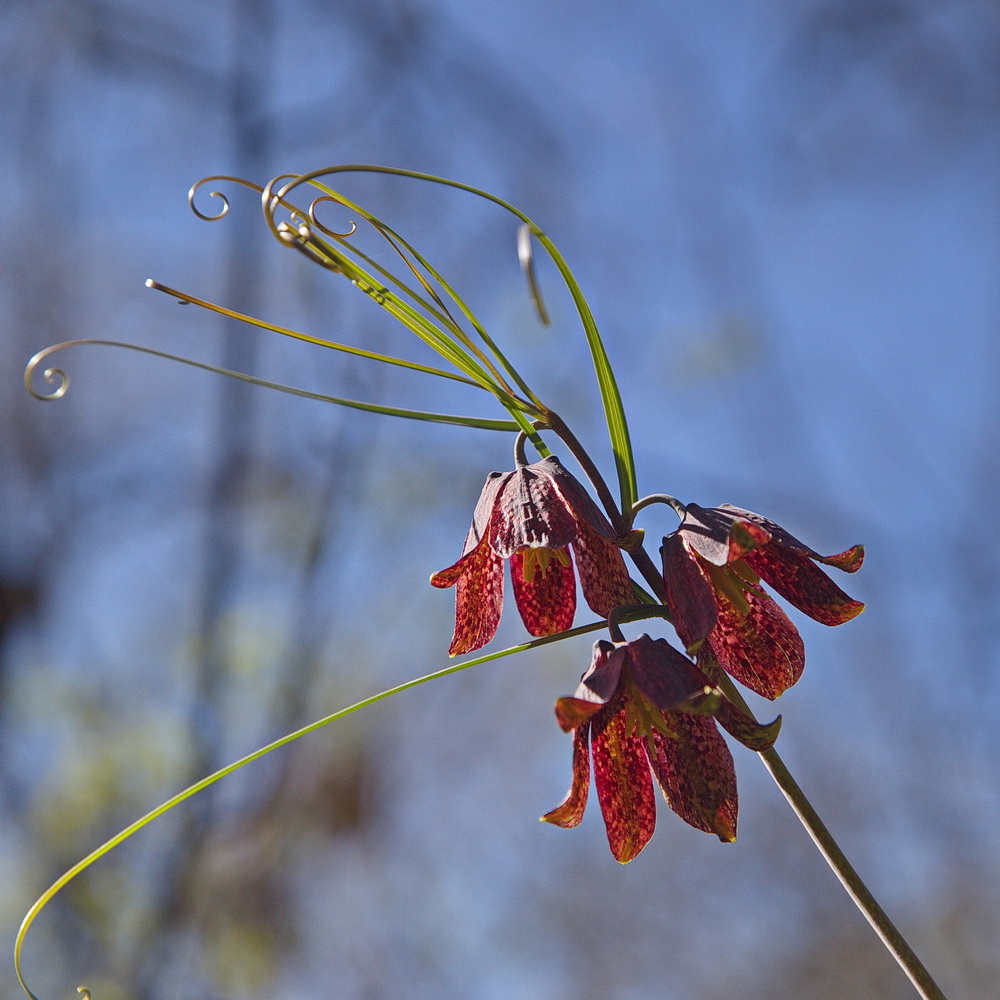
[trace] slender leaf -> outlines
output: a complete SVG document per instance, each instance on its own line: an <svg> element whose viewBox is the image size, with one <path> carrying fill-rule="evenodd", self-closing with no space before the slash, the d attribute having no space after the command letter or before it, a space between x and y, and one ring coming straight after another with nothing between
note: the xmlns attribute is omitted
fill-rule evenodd
<svg viewBox="0 0 1000 1000"><path fill-rule="evenodd" d="M263 196L265 209L279 196L283 198L295 187L304 183L314 184L318 178L344 172L377 173L409 177L466 191L500 206L524 223L550 256L563 278L577 308L589 346L601 395L618 477L623 510L629 510L637 497L635 467L627 421L617 383L602 339L584 294L565 260L548 236L526 215L507 201L482 189L443 177L397 168L366 164L344 164L313 171L297 176L282 187L276 196L273 192L274 182L266 187ZM273 219L268 224L278 233Z"/></svg>
<svg viewBox="0 0 1000 1000"><path fill-rule="evenodd" d="M435 672L402 683L333 713L276 740L205 777L162 803L112 837L65 872L31 906L21 923L14 945L14 966L19 983L27 996L33 1000L39 1000L27 985L21 966L21 954L26 934L44 908L58 892L95 862L153 821L194 795L252 762L361 709L373 705L394 695L426 683L493 660L605 628L607 623L603 620L552 635L534 639L519 645L454 664Z"/></svg>
<svg viewBox="0 0 1000 1000"><path fill-rule="evenodd" d="M155 356L293 395L335 404L364 411L403 418L507 432L525 429L521 422L472 417L406 409L359 401L313 392L265 380L252 376L128 342L89 338L63 342L38 352L29 362L25 372L25 383L28 390L35 398L45 400L57 399L64 395L68 386L68 377L60 369L47 369L43 376L50 382L58 378L61 384L51 393L41 393L34 389L31 381L33 373L44 360L54 352L71 346L88 345L114 346Z"/></svg>

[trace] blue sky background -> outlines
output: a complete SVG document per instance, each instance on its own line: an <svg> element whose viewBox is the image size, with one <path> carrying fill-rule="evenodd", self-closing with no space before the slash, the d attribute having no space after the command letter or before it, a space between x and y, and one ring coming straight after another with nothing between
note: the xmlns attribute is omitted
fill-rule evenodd
<svg viewBox="0 0 1000 1000"><path fill-rule="evenodd" d="M515 201L551 234L583 284L609 348L632 422L642 491L758 509L826 553L864 541L869 562L844 585L870 609L836 631L795 616L809 651L804 679L780 700L782 755L951 999L988 996L998 977L998 546L991 521L998 466L998 12L987 2L627 3L241 2L160 10L145 0L14 1L0 13L0 47L10 96L3 109L2 358L3 740L0 923L6 943L38 892L106 837L200 775L354 699L446 664L453 602L425 580L456 557L486 473L511 465L508 436L396 422L250 388L131 352L79 347L58 357L73 386L59 403L32 401L19 379L33 351L75 336L124 339L334 395L493 416L476 395L233 325L143 288L147 277L311 333L429 362L423 349L354 291L268 239L254 196L233 192L231 217L209 225L188 212L184 193L203 174L252 172L254 180L340 162L378 162L457 177ZM101 861L39 919L24 958L42 1000L84 982L99 1000L132 997L649 997L908 997L910 988L838 888L753 755L735 747L741 791L740 841L725 847L686 827L663 806L651 846L626 869L611 860L596 808L574 833L536 823L568 784L570 747L551 714L588 664L590 642L581 639L412 690L238 774ZM554 324L538 326L517 265L513 222L473 200L411 181L349 177L342 190L389 221L443 270L534 384L611 470L584 341L552 267L539 267ZM650 537L674 528L673 514L658 506L641 515ZM508 613L496 644L521 641L521 625Z"/></svg>

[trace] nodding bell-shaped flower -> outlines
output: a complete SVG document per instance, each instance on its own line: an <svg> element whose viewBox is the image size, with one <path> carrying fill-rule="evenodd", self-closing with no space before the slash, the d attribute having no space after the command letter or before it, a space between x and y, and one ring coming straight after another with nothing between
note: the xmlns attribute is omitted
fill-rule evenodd
<svg viewBox="0 0 1000 1000"><path fill-rule="evenodd" d="M823 557L773 522L757 514L728 504L712 509L690 504L677 530L665 538L661 549L666 597L675 628L690 653L705 642L718 662L738 681L764 697L774 699L798 680L804 665L804 647L799 633L787 615L759 584L762 579L791 604L820 623L833 626L851 620L865 608L863 604L850 598L815 563L822 563L852 573L861 567L865 553L860 544L833 556Z"/></svg>
<svg viewBox="0 0 1000 1000"><path fill-rule="evenodd" d="M662 639L653 640L646 633L632 641L617 645L603 640L595 643L592 662L574 697L560 698L556 704L556 717L564 731L574 733L572 786L564 802L541 818L560 827L575 827L581 822L588 799L591 764L611 852L623 864L637 856L651 837L655 826L654 775L670 808L689 824L729 842L736 839L738 800L732 756L715 722L744 744L757 752L771 748L777 736L781 717L766 727L758 724L731 703L696 665Z"/></svg>
<svg viewBox="0 0 1000 1000"><path fill-rule="evenodd" d="M582 485L553 456L534 464L521 466L509 473L491 472L479 500L460 560L430 577L436 588L456 587L456 627L449 651L452 656L481 648L495 636L503 604L503 561L509 559L515 600L525 626L533 636L543 636L571 628L576 606L576 579L568 550L572 549L584 596L591 609L605 618L615 607L634 602L634 593L619 543L610 524Z"/></svg>

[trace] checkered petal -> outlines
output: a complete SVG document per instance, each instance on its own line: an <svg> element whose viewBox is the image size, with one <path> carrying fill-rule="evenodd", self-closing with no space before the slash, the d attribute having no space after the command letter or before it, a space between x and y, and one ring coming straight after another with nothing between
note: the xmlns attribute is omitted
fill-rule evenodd
<svg viewBox="0 0 1000 1000"><path fill-rule="evenodd" d="M621 549L614 543L593 529L587 521L581 520L577 522L578 534L573 549L584 597L591 610L603 617L607 617L615 607L634 603L636 599L629 573Z"/></svg>
<svg viewBox="0 0 1000 1000"><path fill-rule="evenodd" d="M714 833L725 843L736 840L738 804L735 772L731 754L712 717L677 713L669 715L669 725L676 735L673 739L654 732L653 739L656 752L650 763L669 807L689 824L705 832Z"/></svg>
<svg viewBox="0 0 1000 1000"><path fill-rule="evenodd" d="M801 611L820 623L831 626L841 625L864 611L864 604L851 598L826 575L808 556L798 549L776 544L768 544L746 555L746 563L780 595ZM852 550L847 551L832 559L847 557Z"/></svg>
<svg viewBox="0 0 1000 1000"><path fill-rule="evenodd" d="M484 538L452 566L433 575L430 581L434 587L443 588L456 586L456 624L449 652L452 656L473 651L487 644L495 636L503 606L503 563Z"/></svg>
<svg viewBox="0 0 1000 1000"><path fill-rule="evenodd" d="M574 733L572 772L572 784L565 798L561 804L541 817L542 820L564 828L572 828L578 826L582 820L588 799L590 779L590 756L588 744L589 734L589 725L585 724L578 728Z"/></svg>
<svg viewBox="0 0 1000 1000"><path fill-rule="evenodd" d="M576 605L576 585L574 571L571 564L565 566L556 559L551 559L546 570L536 569L530 581L525 579L523 550L513 554L510 560L511 579L516 603L526 629L532 636L545 636L571 628L574 620Z"/></svg>
<svg viewBox="0 0 1000 1000"><path fill-rule="evenodd" d="M627 863L639 854L652 835L655 827L655 802L645 737L626 735L626 718L624 698L619 695L591 723L591 743L595 784L613 857L621 863Z"/></svg>
<svg viewBox="0 0 1000 1000"><path fill-rule="evenodd" d="M707 641L712 652L723 667L740 683L766 698L774 699L799 679L804 666L804 648L802 640L794 625L775 601L758 586L747 586L745 590L746 612L736 606L723 595L717 593L718 617L716 625Z"/></svg>

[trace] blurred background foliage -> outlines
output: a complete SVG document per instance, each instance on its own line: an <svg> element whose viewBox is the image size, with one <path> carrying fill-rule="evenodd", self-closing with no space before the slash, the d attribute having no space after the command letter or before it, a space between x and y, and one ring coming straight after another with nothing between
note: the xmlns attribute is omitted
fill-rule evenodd
<svg viewBox="0 0 1000 1000"><path fill-rule="evenodd" d="M424 361L425 353L347 286L268 239L253 195L233 191L230 217L209 225L190 215L183 194L200 175L233 172L256 180L339 162L376 162L443 174L495 190L539 220L575 267L607 339L633 423L642 491L757 508L826 552L866 541L870 561L849 588L870 610L835 634L798 617L810 654L804 680L783 698L782 752L846 849L952 999L992 996L1000 971L1000 755L998 539L991 520L998 475L998 7L987 0L828 0L658 4L427 0L256 0L160 5L144 0L7 0L0 12L3 75L2 324L0 790L0 942L7 948L28 905L64 869L160 800L254 747L374 691L445 665L453 604L425 580L456 557L485 474L511 466L507 436L395 422L251 388L143 356L94 346L61 356L74 385L59 404L30 400L19 377L35 350L74 336L123 338L319 391L405 406L484 413L479 395L234 325L144 289L147 276L288 327ZM42 1000L66 996L83 981L99 1000L310 997L619 998L910 997L909 986L841 892L752 755L736 752L743 802L739 842L723 847L661 810L658 836L628 869L612 862L595 808L575 834L536 823L568 786L570 747L551 714L587 664L589 643L584 639L485 666L395 698L263 760L177 809L93 867L46 910L25 947L26 970ZM550 267L540 269L555 323L539 327L516 264L513 222L471 199L404 180L350 177L341 186L415 242L467 297L546 401L562 412L609 468L584 342ZM641 521L653 537L674 526L658 507ZM507 621L496 643L519 641L520 625Z"/></svg>

